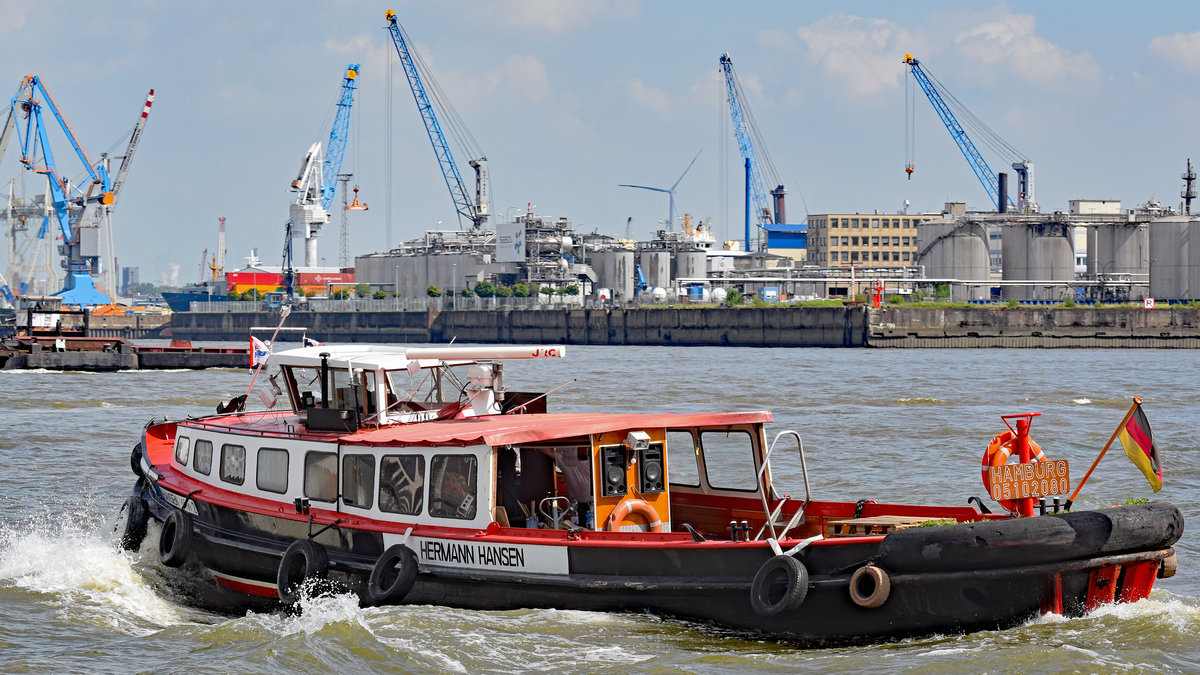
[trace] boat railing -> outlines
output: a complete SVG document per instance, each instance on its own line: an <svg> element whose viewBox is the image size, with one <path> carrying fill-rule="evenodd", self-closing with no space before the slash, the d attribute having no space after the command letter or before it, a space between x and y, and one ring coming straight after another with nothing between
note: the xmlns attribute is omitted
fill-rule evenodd
<svg viewBox="0 0 1200 675"><path fill-rule="evenodd" d="M770 531L770 539L777 540L782 539L803 518L805 509L811 501L811 495L802 440L801 436L794 430L785 430L778 433L764 456L762 464L759 470L757 479L766 519L764 526L759 531L756 538L760 538L765 531ZM768 501L767 488L763 481L766 472L770 466L770 458L777 444L783 436L794 436L797 442L805 491L805 499L792 517L784 526L780 532L776 533L775 522L785 505L789 501L789 497L785 495L781 497L775 509L771 509Z"/></svg>

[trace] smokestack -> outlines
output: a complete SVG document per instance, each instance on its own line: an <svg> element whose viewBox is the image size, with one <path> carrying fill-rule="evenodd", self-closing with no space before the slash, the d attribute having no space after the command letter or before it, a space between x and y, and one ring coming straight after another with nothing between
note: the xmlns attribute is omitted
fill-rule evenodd
<svg viewBox="0 0 1200 675"><path fill-rule="evenodd" d="M1181 176L1185 182L1185 188L1181 195L1185 202L1186 206L1185 211L1186 215L1191 215L1191 203L1196 197L1195 183L1196 179L1196 174L1192 166L1190 158L1187 159L1187 171Z"/></svg>
<svg viewBox="0 0 1200 675"><path fill-rule="evenodd" d="M1007 173L1002 172L998 174L998 211L1001 215L1007 212L1007 208L1008 196L1007 192L1008 188Z"/></svg>
<svg viewBox="0 0 1200 675"><path fill-rule="evenodd" d="M778 185L771 193L774 199L774 223L779 224L786 223L786 213L785 200L786 190L783 185Z"/></svg>

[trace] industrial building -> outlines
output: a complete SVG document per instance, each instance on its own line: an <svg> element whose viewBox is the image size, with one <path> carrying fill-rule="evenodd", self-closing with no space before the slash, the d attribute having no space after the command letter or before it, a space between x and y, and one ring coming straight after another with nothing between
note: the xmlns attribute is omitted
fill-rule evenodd
<svg viewBox="0 0 1200 675"><path fill-rule="evenodd" d="M879 267L915 266L917 247L917 224L939 218L934 214L913 215L901 214L875 214L845 213L810 214L808 222L809 229L807 262L822 267L844 267L849 265Z"/></svg>

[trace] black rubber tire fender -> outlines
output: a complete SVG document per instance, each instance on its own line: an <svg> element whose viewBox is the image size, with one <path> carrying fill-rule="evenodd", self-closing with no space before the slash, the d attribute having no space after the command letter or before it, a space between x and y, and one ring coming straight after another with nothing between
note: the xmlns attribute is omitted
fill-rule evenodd
<svg viewBox="0 0 1200 675"><path fill-rule="evenodd" d="M418 571L418 563L415 553L405 544L394 544L387 549L376 562L368 579L367 590L368 599L372 605L398 604L405 598L414 585Z"/></svg>
<svg viewBox="0 0 1200 675"><path fill-rule="evenodd" d="M159 550L160 560L163 565L170 567L178 567L184 564L190 552L193 527L192 515L180 510L173 510L164 521L159 541Z"/></svg>
<svg viewBox="0 0 1200 675"><path fill-rule="evenodd" d="M277 590L280 600L290 606L299 602L304 584L309 580L325 578L329 567L328 555L324 547L310 540L294 540L288 547L281 558L276 578Z"/></svg>
<svg viewBox="0 0 1200 675"><path fill-rule="evenodd" d="M148 509L145 503L140 497L132 495L126 499L122 508L123 522L119 527L121 527L120 545L123 550L130 551L137 551L145 539L149 517Z"/></svg>
<svg viewBox="0 0 1200 675"><path fill-rule="evenodd" d="M886 571L872 564L868 564L856 570L851 577L849 587L849 593L852 601L858 606L869 609L877 608L883 605L890 595L891 585L889 576Z"/></svg>
<svg viewBox="0 0 1200 675"><path fill-rule="evenodd" d="M798 608L804 601L808 592L809 574L803 563L789 555L776 555L768 560L759 570L752 583L750 597L752 609L761 616L773 616Z"/></svg>
<svg viewBox="0 0 1200 675"><path fill-rule="evenodd" d="M132 472L139 477L144 477L141 465L141 459L144 454L143 445L140 441L133 448L131 452L130 463Z"/></svg>

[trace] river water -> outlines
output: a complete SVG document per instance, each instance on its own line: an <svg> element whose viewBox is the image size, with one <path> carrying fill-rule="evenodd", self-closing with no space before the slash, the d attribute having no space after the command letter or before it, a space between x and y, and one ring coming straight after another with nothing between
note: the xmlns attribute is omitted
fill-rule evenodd
<svg viewBox="0 0 1200 675"><path fill-rule="evenodd" d="M984 496L978 464L989 439L1005 428L999 415L1039 411L1032 433L1051 459L1069 459L1074 486L1117 425L1134 395L1140 395L1164 462L1164 488L1155 496L1180 506L1190 528L1178 545L1179 573L1159 582L1148 601L1104 608L1079 620L1048 616L1008 631L937 637L866 647L808 650L702 625L647 615L544 610L485 612L419 606L360 609L352 597L336 596L306 601L302 614L219 615L191 608L178 597L158 571L153 534L141 553L120 552L110 534L116 513L133 483L127 456L149 418L207 413L250 383L247 371L80 373L0 371L0 613L0 672L536 672L724 672L733 670L879 672L1200 672L1200 414L1200 352L1185 350L878 350L613 347L570 347L565 359L509 363L505 383L519 390L562 388L550 395L551 411L691 411L771 409L776 417L769 433L792 427L803 435L814 498L963 504L970 495ZM1152 494L1146 481L1117 446L1104 459L1077 501L1076 509L1097 508ZM776 480L795 495L803 492L795 451L775 460Z"/></svg>

